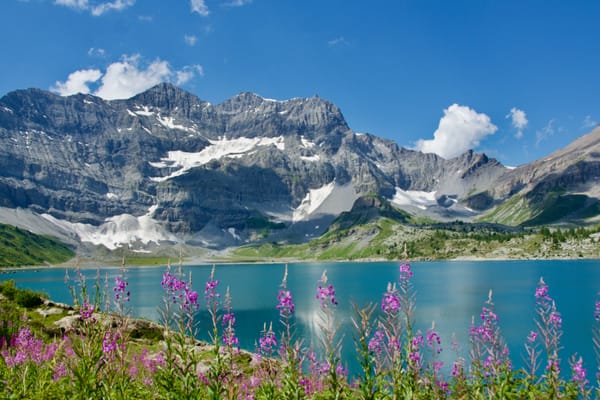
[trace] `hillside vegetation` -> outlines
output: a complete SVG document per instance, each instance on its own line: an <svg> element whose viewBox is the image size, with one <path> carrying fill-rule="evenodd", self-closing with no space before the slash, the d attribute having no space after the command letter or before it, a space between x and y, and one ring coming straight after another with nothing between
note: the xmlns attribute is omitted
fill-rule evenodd
<svg viewBox="0 0 600 400"><path fill-rule="evenodd" d="M557 258L600 258L600 250L598 243L600 236L600 227L570 229L548 228L528 230L483 223L466 223L458 221L453 223L422 225L408 225L383 217L362 225L329 231L319 238L305 244L266 243L239 248L232 253L238 258L249 261L271 259L332 260L387 259L402 259L405 251L411 259L433 259L480 258L494 259Z"/></svg>
<svg viewBox="0 0 600 400"><path fill-rule="evenodd" d="M65 262L75 256L74 251L68 246L49 236L37 235L20 228L8 225L0 224L0 267L10 267L30 265L34 265L53 264Z"/></svg>
<svg viewBox="0 0 600 400"><path fill-rule="evenodd" d="M488 213L478 218L477 221L495 223L511 226L539 226L564 222L569 222L578 225L586 223L586 219L596 217L600 211L600 204L597 200L581 194L568 194L563 191L552 191L538 195L528 196L516 195L498 206Z"/></svg>

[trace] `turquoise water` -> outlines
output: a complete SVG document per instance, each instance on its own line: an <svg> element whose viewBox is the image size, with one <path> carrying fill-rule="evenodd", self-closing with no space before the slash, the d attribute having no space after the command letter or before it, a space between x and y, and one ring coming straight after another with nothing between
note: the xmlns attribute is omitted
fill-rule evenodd
<svg viewBox="0 0 600 400"><path fill-rule="evenodd" d="M575 261L487 261L417 262L411 263L414 274L413 281L417 293L416 326L424 332L433 322L442 339L443 359L448 366L456 357L450 346L452 334L462 346L460 353L464 357L468 356L468 331L472 316L478 317L491 288L502 331L509 344L513 361L518 367L522 364L523 344L527 335L534 326L534 291L540 277L544 278L563 318L562 359L566 362L574 352L583 356L588 369L596 367L591 335L595 299L600 287L600 260L579 260ZM344 359L352 371L355 367L350 317L352 303L363 306L371 302L379 303L388 283L399 280L398 262L366 262L362 263L289 263L288 287L292 292L296 306L296 328L307 344L316 343L319 336L314 321L320 304L315 298L316 287L323 271L327 270L329 282L334 285L339 305L336 313L344 338ZM237 317L237 331L242 347L252 350L264 323L273 322L274 329L279 327L276 296L284 273L284 264L248 264L242 265L217 265L215 276L220 282L218 289L223 297L226 287L230 287L233 309ZM131 296L130 304L133 315L158 320L163 291L160 284L165 267L135 267L128 269L127 274ZM65 283L65 269L44 269L40 270L26 270L0 275L0 280L14 279L19 287L45 291L56 301L72 303L71 295ZM210 274L211 265L185 266L184 272L192 275L193 288L201 293ZM109 287L113 284L115 275L120 274L119 268L105 268L98 270L84 270L89 286L93 286L98 272L102 280L108 277ZM206 339L209 328L206 319L208 314L204 313L200 326L201 337ZM71 269L71 280L75 276Z"/></svg>

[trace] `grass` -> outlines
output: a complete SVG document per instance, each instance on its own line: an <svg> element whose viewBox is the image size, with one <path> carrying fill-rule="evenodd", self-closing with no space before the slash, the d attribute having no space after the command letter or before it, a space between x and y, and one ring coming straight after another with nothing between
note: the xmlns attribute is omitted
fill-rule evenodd
<svg viewBox="0 0 600 400"><path fill-rule="evenodd" d="M0 224L0 266L5 267L15 267L33 265L55 264L65 262L74 257L75 253L70 247L49 236L34 234L26 230L16 227L8 225Z"/></svg>
<svg viewBox="0 0 600 400"><path fill-rule="evenodd" d="M535 216L535 212L531 207L527 199L520 195L516 195L492 210L491 212L477 219L478 222L486 222L502 224L510 226L518 226L531 219Z"/></svg>
<svg viewBox="0 0 600 400"><path fill-rule="evenodd" d="M600 258L600 249L596 235L591 235L598 231L598 227L577 228L582 231L582 235L551 236L541 233L543 229L507 229L494 225L461 223L420 226L405 225L388 218L380 218L364 225L330 231L319 238L304 244L266 243L238 248L232 254L233 259L248 261L262 261L279 259L316 260L402 259L406 249L413 259L437 260L475 257L480 258L522 259L527 258Z"/></svg>
<svg viewBox="0 0 600 400"><path fill-rule="evenodd" d="M161 256L127 256L126 259L128 265L135 266L162 266L166 265L173 260L171 257ZM116 260L111 264L116 265L121 265L122 261L120 260Z"/></svg>
<svg viewBox="0 0 600 400"><path fill-rule="evenodd" d="M548 224L558 221L577 211L585 209L588 198L586 195L564 195L556 193L552 193L545 198L542 205L540 207L541 211L533 218L524 222L524 225L529 226L536 226Z"/></svg>
<svg viewBox="0 0 600 400"><path fill-rule="evenodd" d="M551 224L567 220L580 221L600 215L600 204L595 200L581 194L566 194L560 190L556 190L536 196L514 196L494 209L489 213L479 218L478 222L490 222L502 224L510 226L539 226Z"/></svg>

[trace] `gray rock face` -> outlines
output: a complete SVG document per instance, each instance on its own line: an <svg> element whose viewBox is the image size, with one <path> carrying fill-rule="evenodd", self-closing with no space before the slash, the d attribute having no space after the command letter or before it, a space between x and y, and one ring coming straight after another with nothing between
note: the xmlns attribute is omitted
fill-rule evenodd
<svg viewBox="0 0 600 400"><path fill-rule="evenodd" d="M368 134L356 134L348 126L340 110L333 104L317 97L282 101L268 100L251 93L242 93L219 105L212 105L170 84L160 84L130 99L108 101L89 95L62 97L37 89L14 91L0 99L0 207L29 209L52 221L76 230L82 239L94 227L114 235L128 223L118 216L129 215L136 219L136 230L147 230L149 222L159 225L164 238L196 238L201 231L221 232L235 242L251 239L251 230L271 228L279 222L288 227L298 221L300 210L305 220L316 214L321 201L337 188L351 185L357 197L372 193L391 199L398 190L436 192L437 208L447 210L460 201L482 211L534 183L543 166L535 164L510 171L495 160L471 151L451 160L402 148L390 141ZM586 161L585 165L572 166L569 173L553 179L585 184L590 174L598 174L598 165ZM600 152L586 152L589 159L597 157ZM334 212L349 211L347 205ZM575 151L586 151L583 143ZM553 164L559 172L564 165Z"/></svg>
<svg viewBox="0 0 600 400"><path fill-rule="evenodd" d="M600 181L600 126L591 132L579 138L565 148L555 152L540 160L523 165L501 176L492 192L496 198L507 198L518 192L526 193L536 190L547 190L556 189L567 191L588 192L593 195L597 195Z"/></svg>

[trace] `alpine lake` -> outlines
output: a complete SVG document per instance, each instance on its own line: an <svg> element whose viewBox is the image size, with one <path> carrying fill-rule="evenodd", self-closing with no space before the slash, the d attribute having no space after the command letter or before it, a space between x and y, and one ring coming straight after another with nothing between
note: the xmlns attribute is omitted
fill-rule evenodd
<svg viewBox="0 0 600 400"><path fill-rule="evenodd" d="M535 289L542 276L549 288L549 292L562 316L564 333L561 339L563 371L569 371L568 361L574 353L583 357L585 366L592 371L597 368L592 339L595 301L600 290L600 260L520 260L516 261L451 261L411 262L416 300L415 329L425 333L433 323L442 340L441 358L447 368L459 355L468 360L469 348L468 332L473 320L478 324L481 311L491 289L502 333L509 346L515 368L523 367L524 344L530 331L535 329L534 317ZM389 282L399 282L399 262L338 262L334 263L288 263L287 289L291 291L296 308L294 315L296 337L302 339L305 346L318 348L320 330L317 324L321 303L314 297L324 271L334 288L338 302L334 315L340 326L339 335L342 339L342 360L352 373L356 372L357 364L353 342L354 332L351 320L354 305L363 307L370 303L377 304L376 315L381 309L381 300ZM273 330L278 333L282 328L276 304L285 268L284 263L252 264L216 264L214 278L220 282L217 288L223 302L226 290L230 289L232 309L236 316L236 332L242 348L253 351L265 325L273 324ZM131 316L160 321L160 309L164 303L161 281L167 267L127 267L125 274L131 294L129 305ZM71 285L78 288L77 271L72 268L41 268L5 271L0 280L14 279L18 288L28 288L45 292L55 301L72 304L73 299L65 278L67 274ZM209 340L210 319L202 298L205 283L210 277L212 265L182 266L183 275L192 279L192 288L200 293L200 302L198 326L198 339ZM96 269L80 269L89 291L97 284L111 295L115 276L121 275L121 267L103 267ZM178 267L172 267L172 272L177 272Z"/></svg>

